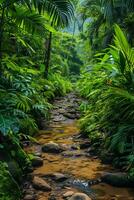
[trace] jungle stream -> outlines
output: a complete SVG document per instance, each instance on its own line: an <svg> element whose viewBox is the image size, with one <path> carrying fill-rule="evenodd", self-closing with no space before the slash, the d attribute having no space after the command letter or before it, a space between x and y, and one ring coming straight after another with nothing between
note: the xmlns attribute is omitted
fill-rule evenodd
<svg viewBox="0 0 134 200"><path fill-rule="evenodd" d="M100 179L107 174L115 174L120 175L120 171L107 164L103 164L97 155L95 155L91 145L89 139L80 134L78 119L80 116L79 109L79 104L81 100L73 93L70 93L64 97L58 98L54 101L53 108L51 111L51 117L46 129L46 123L44 123L44 129L39 131L36 138L37 142L32 143L25 148L26 152L34 156L32 161L34 168L33 174L30 174L30 180L25 181L23 185L23 200L31 200L35 199L42 200L64 200L62 199L74 200L78 199L85 200L93 199L94 200L134 200L134 191L130 188L126 188L116 187L106 183Z"/></svg>

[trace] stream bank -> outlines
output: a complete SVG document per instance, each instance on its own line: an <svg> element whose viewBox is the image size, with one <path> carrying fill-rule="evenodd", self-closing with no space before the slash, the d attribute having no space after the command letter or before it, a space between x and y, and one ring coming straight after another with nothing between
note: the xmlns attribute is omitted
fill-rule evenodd
<svg viewBox="0 0 134 200"><path fill-rule="evenodd" d="M110 165L104 165L101 161L96 155L92 155L91 150L91 146L88 138L84 138L80 133L77 120L80 116L79 109L79 104L81 100L73 93L71 93L66 96L61 98L57 98L54 102L54 106L51 112L51 118L47 126L45 120L42 124L43 130L40 130L36 137L37 143L32 143L24 149L30 154L35 156L32 161L34 167L34 171L30 174L28 179L24 182L23 189L23 200L61 200L65 199L72 200L78 199L107 200L134 200L134 193L133 189L129 188L120 188L111 186L105 183L102 183L100 179L104 173L120 173Z"/></svg>

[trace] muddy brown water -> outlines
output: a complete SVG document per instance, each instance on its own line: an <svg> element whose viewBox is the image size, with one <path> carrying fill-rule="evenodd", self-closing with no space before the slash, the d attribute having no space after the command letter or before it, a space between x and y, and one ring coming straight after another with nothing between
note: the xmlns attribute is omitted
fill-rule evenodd
<svg viewBox="0 0 134 200"><path fill-rule="evenodd" d="M35 169L33 173L35 175L43 176L57 172L69 175L74 179L85 180L85 181L91 179L96 179L100 177L102 173L107 172L113 172L117 171L111 167L113 166L102 164L100 159L93 157L85 155L85 150L80 150L79 147L79 143L82 143L84 139L78 138L79 132L78 124L76 120L68 120L63 123L60 122L52 123L48 130L39 131L38 135L36 138L40 145L35 144L25 150L31 153L39 152L42 145L51 141L55 142L62 145L67 149L65 152L58 154L42 153L42 157L44 161L43 166ZM129 188L118 188L102 183L96 184L98 185L93 185L88 189L95 194L95 200L130 200L134 199L134 190ZM67 187L67 186L62 187L62 185L57 183L52 182L51 180L46 178L47 182L51 185L53 191L47 192L37 191L38 200L47 200L53 194L57 200L63 200L63 194L68 191L81 191L81 190L72 186ZM76 145L78 148L71 148L72 145Z"/></svg>

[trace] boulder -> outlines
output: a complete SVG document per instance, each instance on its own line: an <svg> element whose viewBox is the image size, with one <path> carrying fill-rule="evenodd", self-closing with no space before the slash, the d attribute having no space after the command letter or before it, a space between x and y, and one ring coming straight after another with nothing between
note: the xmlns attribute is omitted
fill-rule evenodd
<svg viewBox="0 0 134 200"><path fill-rule="evenodd" d="M134 187L134 177L130 177L126 175L128 174L122 173L104 173L101 178L101 181L105 183L109 184L113 186L120 187Z"/></svg>
<svg viewBox="0 0 134 200"><path fill-rule="evenodd" d="M63 194L63 198L67 198L72 196L74 193L73 191L69 191Z"/></svg>
<svg viewBox="0 0 134 200"><path fill-rule="evenodd" d="M34 175L33 182L33 187L38 190L49 191L51 191L51 188L49 184L43 179L39 177L35 176Z"/></svg>
<svg viewBox="0 0 134 200"><path fill-rule="evenodd" d="M76 115L74 114L68 113L64 113L64 116L68 118L69 119L75 119L76 117Z"/></svg>
<svg viewBox="0 0 134 200"><path fill-rule="evenodd" d="M76 194L73 194L71 198L68 199L70 200L91 200L91 198L87 195L83 193L75 193Z"/></svg>
<svg viewBox="0 0 134 200"><path fill-rule="evenodd" d="M51 175L53 176L52 177L55 181L60 182L65 181L68 177L65 175L61 173L55 173Z"/></svg>
<svg viewBox="0 0 134 200"><path fill-rule="evenodd" d="M50 142L48 143L44 145L43 144L42 150L43 152L50 153L59 153L65 150L58 144L53 142Z"/></svg>
<svg viewBox="0 0 134 200"><path fill-rule="evenodd" d="M33 168L34 167L39 167L43 165L43 159L42 158L38 156L34 156L31 160Z"/></svg>

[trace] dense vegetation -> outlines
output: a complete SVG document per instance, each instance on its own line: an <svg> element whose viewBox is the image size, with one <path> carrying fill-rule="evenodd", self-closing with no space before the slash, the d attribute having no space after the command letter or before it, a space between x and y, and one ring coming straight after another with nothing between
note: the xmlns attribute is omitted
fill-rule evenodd
<svg viewBox="0 0 134 200"><path fill-rule="evenodd" d="M133 75L134 53L133 49L129 45L123 33L120 28L116 24L115 29L114 45L113 45L104 52L106 53L97 54L95 59L95 63L91 66L83 70L81 79L78 84L80 91L81 95L86 98L88 102L82 104L81 108L84 112L84 117L80 120L82 129L86 133L88 133L90 138L94 140L98 138L102 138L105 143L103 143L103 147L114 154L114 160L116 164L121 167L125 167L127 169L133 169L134 154L133 149L133 88Z"/></svg>
<svg viewBox="0 0 134 200"><path fill-rule="evenodd" d="M31 167L29 159L23 150L21 142L25 139L32 139L33 134L37 132L37 130L41 126L40 122L42 117L47 119L49 115L49 109L52 107L51 102L54 98L56 96L64 95L71 90L72 87L67 78L62 76L67 70L69 76L69 69L67 69L67 64L68 50L64 55L64 48L58 49L58 47L62 41L63 36L58 33L58 28L67 26L73 15L73 6L70 2L65 0L61 3L58 1L12 1L1 0L0 3L0 77L0 159L7 163L11 173L15 179L19 177ZM4 183L5 179L1 179L0 190L0 199L18 199L20 193L15 197L11 190L7 190L5 195L3 187L7 188L5 184L8 184L8 176L7 178L7 182ZM65 36L65 41L72 40L72 36ZM1 175L3 178L4 174L4 164L0 171L3 171ZM52 41L52 33L57 40ZM50 54L52 50L52 58L50 64ZM51 51L50 42L54 45ZM61 66L64 64L65 66L61 71ZM5 164L5 174L7 169ZM48 69L50 65L52 69ZM15 171L11 171L13 167ZM62 61L61 65L58 62ZM51 42L50 39L50 34L51 36Z"/></svg>
<svg viewBox="0 0 134 200"><path fill-rule="evenodd" d="M81 95L88 100L80 106L83 112L83 116L80 122L82 131L88 134L91 140L95 141L99 139L99 143L101 146L101 152L107 157L109 154L115 165L128 171L133 175L134 163L133 134L133 93L134 85L133 81L134 53L133 47L134 42L132 37L133 33L133 28L131 28L134 19L133 15L134 7L133 1L109 1L85 1L80 11L86 24L87 17L91 17L91 23L88 22L85 35L88 30L90 34L91 50L91 55L94 58L89 57L89 61L82 69L82 74L78 83L78 87ZM90 5L90 9L88 9L88 5Z"/></svg>
<svg viewBox="0 0 134 200"><path fill-rule="evenodd" d="M77 87L77 91L85 100L80 107L82 114L80 121L81 131L89 136L90 140L100 145L104 155L112 155L113 163L124 170L128 171L130 175L134 175L134 126L133 122L134 118L134 51L133 47L134 43L134 0L102 0L98 1L94 0L74 1L65 0L61 1L55 0L0 0L0 160L2 161L0 165L0 176L2 177L6 175L7 179L1 179L0 188L0 198L4 200L11 200L15 198L19 199L20 192L17 184L21 182L21 180L14 181L15 178L31 169L31 166L28 155L23 151L22 142L24 139L32 140L37 130L42 128L41 119L49 119L49 111L52 107L52 102L56 96L64 96L73 89ZM6 184L12 187L16 186L17 195L10 190L4 191L2 187L7 187ZM12 175L11 183L8 184L8 178ZM14 173L11 168L16 169Z"/></svg>

